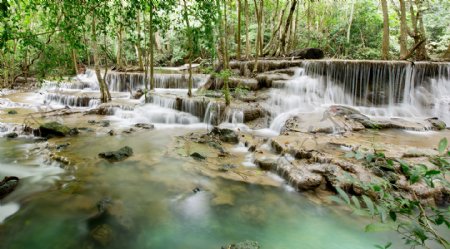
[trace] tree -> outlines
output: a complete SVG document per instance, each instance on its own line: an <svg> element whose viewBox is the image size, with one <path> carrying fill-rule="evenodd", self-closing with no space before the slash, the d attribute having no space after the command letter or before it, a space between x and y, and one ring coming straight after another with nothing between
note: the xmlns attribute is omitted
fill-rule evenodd
<svg viewBox="0 0 450 249"><path fill-rule="evenodd" d="M381 3L383 15L383 34L382 53L382 59L387 60L389 59L389 16L388 11L387 0L381 0Z"/></svg>

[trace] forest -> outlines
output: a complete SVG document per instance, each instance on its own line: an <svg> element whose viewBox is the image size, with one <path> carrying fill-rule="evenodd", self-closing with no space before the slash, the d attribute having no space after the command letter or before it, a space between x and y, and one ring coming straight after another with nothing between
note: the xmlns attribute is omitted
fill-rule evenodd
<svg viewBox="0 0 450 249"><path fill-rule="evenodd" d="M450 53L450 3L444 0L352 0L344 1L255 0L156 1L120 0L102 1L15 1L1 0L0 78L4 87L8 87L20 77L34 77L40 79L48 77L59 77L77 72L81 64L86 66L103 65L113 66L117 70L126 70L132 67L136 70L147 71L156 66L176 66L188 63L198 63L208 65L232 59L255 59L265 57L287 57L304 48L319 48L323 50L327 58L349 59L420 60L448 60Z"/></svg>
<svg viewBox="0 0 450 249"><path fill-rule="evenodd" d="M288 249L293 248L326 249L449 249L450 242L450 0L0 0L0 249L124 249L191 249Z"/></svg>

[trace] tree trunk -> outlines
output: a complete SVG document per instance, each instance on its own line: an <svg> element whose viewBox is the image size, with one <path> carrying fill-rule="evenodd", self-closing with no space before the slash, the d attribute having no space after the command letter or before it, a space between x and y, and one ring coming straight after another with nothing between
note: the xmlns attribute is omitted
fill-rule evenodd
<svg viewBox="0 0 450 249"><path fill-rule="evenodd" d="M249 31L249 5L248 0L245 0L245 20L246 18L245 24L246 42L246 52L245 50L246 55L246 59L248 60L250 56L250 48Z"/></svg>
<svg viewBox="0 0 450 249"><path fill-rule="evenodd" d="M72 49L72 57L75 73L76 74L80 73L78 71L78 66L76 53L75 49Z"/></svg>
<svg viewBox="0 0 450 249"><path fill-rule="evenodd" d="M256 72L257 70L258 64L258 60L260 48L259 49L260 43L260 38L259 38L261 34L261 20L260 9L259 11L257 0L254 0L255 8L255 12L257 20L257 35L255 41L255 60L254 65L253 72ZM259 0L262 1L264 0Z"/></svg>
<svg viewBox="0 0 450 249"><path fill-rule="evenodd" d="M136 48L139 65L139 70L142 71L144 70L143 58L142 54L141 41L141 26L140 17L140 13L141 12L137 11L136 21L137 31L137 39Z"/></svg>
<svg viewBox="0 0 450 249"><path fill-rule="evenodd" d="M286 22L285 26L284 31L282 34L281 41L280 39L281 45L281 54L284 55L286 54L286 38L290 28L290 26L292 22L292 18L296 8L297 0L293 0L291 6Z"/></svg>
<svg viewBox="0 0 450 249"><path fill-rule="evenodd" d="M351 8L349 20L347 31L347 37L346 35L347 43L348 45L350 42L351 27L353 20L354 8L354 4L355 4L353 0L352 0L351 4Z"/></svg>
<svg viewBox="0 0 450 249"><path fill-rule="evenodd" d="M104 87L105 85L101 75L99 61L97 47L97 41L96 26L96 22L95 13L92 19L92 47L94 58L94 68L99 85L101 97L100 98L101 102L104 103L108 102L108 97L107 95Z"/></svg>
<svg viewBox="0 0 450 249"><path fill-rule="evenodd" d="M414 8L412 0L409 0L410 6L411 21L412 23L413 28L413 32L412 36L416 45L420 44L416 49L416 54L415 59L418 60L426 60L429 58L426 49L426 41L425 30L423 25L422 10L422 0L415 0L416 9L418 10L414 11Z"/></svg>
<svg viewBox="0 0 450 249"><path fill-rule="evenodd" d="M150 16L149 25L150 45L149 49L150 55L150 91L153 91L155 87L154 76L154 40L153 21L153 12L154 10L153 5L151 0L150 2Z"/></svg>
<svg viewBox="0 0 450 249"><path fill-rule="evenodd" d="M190 97L192 97L192 61L193 45L191 29L188 16L186 0L183 0L184 7L184 11L183 14L187 30L188 35L188 39L189 59L188 57L189 63L189 70L188 89L188 94L186 94Z"/></svg>
<svg viewBox="0 0 450 249"><path fill-rule="evenodd" d="M225 53L224 60L224 68L226 71L229 70L229 65L228 46L228 31L227 12L227 2L225 2L224 5L224 55ZM225 75L223 79L224 83L224 87L225 103L226 106L229 106L231 101L230 100L230 95L228 82L229 80L228 72L225 72Z"/></svg>
<svg viewBox="0 0 450 249"><path fill-rule="evenodd" d="M122 58L121 59L122 52L123 34L123 29L122 25L119 25L117 37L118 41L117 46L117 54L116 56L117 66L119 69L123 67Z"/></svg>
<svg viewBox="0 0 450 249"><path fill-rule="evenodd" d="M382 53L382 59L385 60L389 60L389 18L387 2L386 0L381 0L382 9L383 15L383 34Z"/></svg>
<svg viewBox="0 0 450 249"><path fill-rule="evenodd" d="M237 41L236 39L237 45L237 49L236 56L237 60L240 60L241 58L241 6L241 1L239 0L237 0L237 13L238 17L237 24Z"/></svg>
<svg viewBox="0 0 450 249"><path fill-rule="evenodd" d="M406 56L408 52L407 49L407 30L408 30L406 18L406 11L405 0L399 0L400 6L400 35L399 39L400 49L400 56L401 58Z"/></svg>

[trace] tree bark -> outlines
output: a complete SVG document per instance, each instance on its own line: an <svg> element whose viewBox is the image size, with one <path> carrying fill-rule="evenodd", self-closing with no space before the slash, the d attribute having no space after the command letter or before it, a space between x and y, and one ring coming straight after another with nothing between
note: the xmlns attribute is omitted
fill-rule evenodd
<svg viewBox="0 0 450 249"><path fill-rule="evenodd" d="M99 62L97 46L96 22L95 14L93 14L92 21L92 47L94 58L94 68L99 85L101 97L100 96L100 100L103 104L104 103L108 102L108 97L106 93L105 88L104 80L101 75Z"/></svg>
<svg viewBox="0 0 450 249"><path fill-rule="evenodd" d="M150 91L153 91L155 87L154 76L154 40L153 21L153 12L154 10L152 1L150 1L150 5L149 28L150 42L149 46L150 56Z"/></svg>
<svg viewBox="0 0 450 249"><path fill-rule="evenodd" d="M389 18L387 2L386 0L381 0L381 3L383 15L383 33L382 52L382 59L385 60L389 60Z"/></svg>
<svg viewBox="0 0 450 249"><path fill-rule="evenodd" d="M250 48L249 31L249 5L248 0L245 0L245 20L246 18L245 24L246 42L246 52L245 50L246 55L246 59L249 59L250 55Z"/></svg>
<svg viewBox="0 0 450 249"><path fill-rule="evenodd" d="M191 29L188 16L186 0L183 0L184 8L184 10L183 15L187 30L188 36L188 45L189 53L188 57L189 63L189 70L188 89L188 94L186 94L190 97L192 97L192 52L193 54L192 47L193 45Z"/></svg>
<svg viewBox="0 0 450 249"><path fill-rule="evenodd" d="M257 70L258 64L258 60L260 48L260 38L259 38L261 34L261 18L260 11L258 5L257 0L254 0L255 8L255 12L257 20L257 35L255 41L255 60L254 65L253 72L256 72ZM264 0L259 0L262 1Z"/></svg>
<svg viewBox="0 0 450 249"><path fill-rule="evenodd" d="M142 71L144 70L143 58L142 54L141 41L141 28L140 15L140 11L137 11L136 22L137 40L136 44L136 48L138 60L139 66L139 70Z"/></svg>
<svg viewBox="0 0 450 249"><path fill-rule="evenodd" d="M75 49L72 49L72 57L75 73L76 74L80 73L78 71L78 69L77 58Z"/></svg>
<svg viewBox="0 0 450 249"><path fill-rule="evenodd" d="M284 55L286 54L286 38L289 31L292 20L293 15L295 11L296 5L298 1L297 0L293 0L286 22L283 34L282 35L280 42L281 42L281 54Z"/></svg>
<svg viewBox="0 0 450 249"><path fill-rule="evenodd" d="M241 0L237 0L237 14L238 18L237 23L237 37L236 41L237 43L237 49L236 56L237 60L240 60L241 58L241 6Z"/></svg>
<svg viewBox="0 0 450 249"><path fill-rule="evenodd" d="M121 24L120 24L118 29L117 40L118 38L117 49L117 54L116 56L117 66L119 69L123 67L122 58L122 52L123 34L123 28Z"/></svg>
<svg viewBox="0 0 450 249"><path fill-rule="evenodd" d="M399 39L400 49L400 58L405 57L408 51L407 50L407 30L408 30L406 18L406 11L405 0L399 0L400 6L400 35Z"/></svg>

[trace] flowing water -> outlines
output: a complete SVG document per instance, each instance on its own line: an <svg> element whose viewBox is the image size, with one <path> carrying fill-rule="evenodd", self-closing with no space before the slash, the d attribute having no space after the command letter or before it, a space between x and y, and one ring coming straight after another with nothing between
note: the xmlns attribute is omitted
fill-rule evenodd
<svg viewBox="0 0 450 249"><path fill-rule="evenodd" d="M255 170L264 178L278 184L252 184L229 180L205 173L203 166L174 145L178 137L198 130L205 132L210 124L222 121L235 128L244 122L244 111L238 108L224 109L220 103L201 97L191 99L183 98L187 92L186 76L179 74L156 74L156 93L147 100L130 100L129 89L133 91L144 88L144 79L141 73L110 73L106 78L113 95L112 116L95 118L110 120L112 128L128 128L137 123L155 123L156 130L140 131L126 135L106 136L107 131L84 133L76 137L51 140L57 144L71 144L60 152L77 163L73 166L65 166L46 159L46 143L39 143L26 137L10 140L1 137L15 128L11 125L0 123L0 178L11 174L21 177L19 188L0 202L0 248L105 248L92 242L92 231L89 220L96 215L98 201L110 200L115 211L114 216L116 226L110 233L112 242L106 248L218 248L222 245L249 239L259 241L263 248L318 248L371 248L375 245L394 240L394 248L403 248L397 237L388 233L363 233L363 227L371 221L350 214L338 207L312 202L310 198L294 191L275 175L255 169L252 155L241 145L231 150L242 155L235 158L237 165ZM420 120L435 116L450 124L450 66L444 64L433 67L418 65L341 64L328 62L308 62L297 69L290 80L275 83L265 106L271 113L271 130L254 131L255 135L273 136L290 116L302 113L321 115L330 105L338 104L353 106L365 114L375 118L401 117L413 120ZM31 110L53 109L68 106L83 110L99 106L96 77L89 69L86 74L77 76L77 83L64 83L46 82L43 92L8 94L0 99L0 111L15 108L23 112ZM132 147L135 155L121 163L110 163L99 158L98 153L119 148L125 145ZM396 133L379 135L396 141L403 137L419 142L424 134ZM204 75L195 75L194 88L200 87L208 78ZM77 126L85 124L87 117L71 121ZM14 118L5 118L4 122L14 122ZM195 193L191 190L197 187L202 191Z"/></svg>
<svg viewBox="0 0 450 249"><path fill-rule="evenodd" d="M3 248L89 248L89 234L88 219L97 213L96 202L108 197L119 210L117 217L126 228L108 248L217 248L233 241L256 240L265 248L369 248L374 244L394 239L383 234L363 233L364 220L349 217L347 212L313 203L299 193L276 187L242 183L203 176L196 160L175 156L170 145L174 135L186 132L181 130L166 129L138 133L134 135L113 137L85 135L75 138L58 139L57 143L71 142L67 152L72 158L79 158L76 170L62 169L53 165L46 165L39 154L33 154L34 145L25 140L0 140L1 165L0 176L15 174L22 177L20 188L1 202L0 214L4 216L17 211L0 225L0 237ZM99 152L116 148L126 144L134 149L133 157L121 163L110 163L96 157ZM196 194L191 191L197 186L202 190Z"/></svg>

